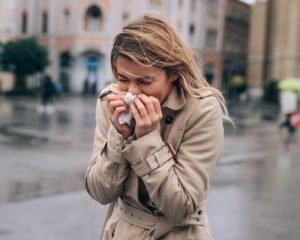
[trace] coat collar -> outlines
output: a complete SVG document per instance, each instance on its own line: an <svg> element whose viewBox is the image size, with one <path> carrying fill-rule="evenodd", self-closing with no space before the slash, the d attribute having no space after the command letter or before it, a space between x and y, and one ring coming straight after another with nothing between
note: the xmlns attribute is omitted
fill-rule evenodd
<svg viewBox="0 0 300 240"><path fill-rule="evenodd" d="M186 104L189 98L185 93L183 89L179 86L174 86L167 98L163 103L162 106L162 108L167 108L176 111L181 110ZM202 90L197 98L199 99L203 99L208 97L213 96L213 94L211 90L207 89L202 89Z"/></svg>
<svg viewBox="0 0 300 240"><path fill-rule="evenodd" d="M186 103L186 98L183 89L180 87L174 86L168 96L166 100L163 102L162 107L163 108L169 108L169 109L177 111L183 108Z"/></svg>

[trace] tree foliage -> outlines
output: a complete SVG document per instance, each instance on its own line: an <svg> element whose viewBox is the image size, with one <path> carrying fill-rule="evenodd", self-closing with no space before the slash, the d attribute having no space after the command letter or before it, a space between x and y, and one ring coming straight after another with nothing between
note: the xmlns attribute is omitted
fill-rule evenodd
<svg viewBox="0 0 300 240"><path fill-rule="evenodd" d="M0 71L1 71L3 67L3 64L2 61L3 63L2 59L3 45L0 41Z"/></svg>
<svg viewBox="0 0 300 240"><path fill-rule="evenodd" d="M32 38L28 38L26 39L19 39L8 42L3 45L2 54L2 64L6 70L13 72L16 76L18 81L23 81L25 76L41 72L49 65L48 50L42 46L37 43L36 39Z"/></svg>

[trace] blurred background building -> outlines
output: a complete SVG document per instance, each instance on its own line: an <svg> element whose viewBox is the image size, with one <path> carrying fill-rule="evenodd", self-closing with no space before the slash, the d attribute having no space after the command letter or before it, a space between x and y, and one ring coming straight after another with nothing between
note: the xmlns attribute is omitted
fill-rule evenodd
<svg viewBox="0 0 300 240"><path fill-rule="evenodd" d="M250 15L250 5L238 0L209 0L207 7L207 20L205 45L203 55L203 60L205 64L205 71L208 81L213 85L226 91L229 89L231 79L237 75L246 76L246 67L248 48L248 38Z"/></svg>
<svg viewBox="0 0 300 240"><path fill-rule="evenodd" d="M300 17L299 11L300 7L300 1L290 0L257 0L252 9L251 27L248 64L248 77L250 88L250 93L253 97L258 98L262 96L263 92L263 87L267 85L271 82L276 82L285 78L294 77L300 77L300 27L299 29Z"/></svg>
<svg viewBox="0 0 300 240"><path fill-rule="evenodd" d="M16 12L16 2L14 1L0 0L0 42L4 43L5 42L11 39L16 37L18 33L17 31L18 27L17 24L18 24L15 18L17 13Z"/></svg>
<svg viewBox="0 0 300 240"><path fill-rule="evenodd" d="M113 80L109 60L109 56L113 39L122 26L138 16L150 11L158 12L166 16L194 50L202 61L207 80L213 85L227 93L234 91L242 85L244 90L248 86L250 96L257 98L262 97L265 84L269 81L300 75L298 68L300 60L298 46L300 35L297 25L300 20L296 10L300 8L300 2L291 0L282 1L278 0L257 0L253 6L239 0L131 0L125 1L107 0L0 0L0 42L4 43L9 40L21 38L36 37L39 43L48 48L51 65L45 70L52 78L62 86L63 90L73 92L83 92L86 82L95 82L97 92ZM39 76L29 76L26 82L28 87L36 87Z"/></svg>
<svg viewBox="0 0 300 240"><path fill-rule="evenodd" d="M203 51L205 34L205 20L207 0L132 0L128 1L108 0L19 0L9 0L11 1L0 0L1 11L6 14L1 14L1 29L0 33L2 41L15 38L24 38L33 36L37 38L40 43L48 48L50 57L51 65L46 71L55 81L60 82L64 90L75 92L82 92L87 81L96 82L98 90L102 88L113 80L109 62L109 56L113 39L115 35L121 28L124 24L148 11L153 11L158 12L168 17L170 21L177 29L194 50L199 54ZM30 77L27 81L28 86L32 86ZM37 81L33 77L32 81Z"/></svg>
<svg viewBox="0 0 300 240"><path fill-rule="evenodd" d="M1 56L1 42L2 44L16 37L17 35L17 22L15 18L16 16L16 2L14 1L10 1L0 0L0 58ZM1 71L1 60L0 63L0 93L4 91L7 91L12 89L14 84L14 78L12 73L6 72Z"/></svg>

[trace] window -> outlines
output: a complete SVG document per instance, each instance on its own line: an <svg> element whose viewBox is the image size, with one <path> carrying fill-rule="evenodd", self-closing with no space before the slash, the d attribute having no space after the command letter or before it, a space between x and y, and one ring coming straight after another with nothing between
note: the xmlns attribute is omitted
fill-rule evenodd
<svg viewBox="0 0 300 240"><path fill-rule="evenodd" d="M41 29L44 34L48 32L48 14L47 12L43 12L42 15L42 29Z"/></svg>
<svg viewBox="0 0 300 240"><path fill-rule="evenodd" d="M215 76L215 66L211 63L207 63L204 68L204 71L205 77L207 81L210 85L213 85L214 84Z"/></svg>
<svg viewBox="0 0 300 240"><path fill-rule="evenodd" d="M87 11L86 13L84 27L85 30L91 32L98 32L101 30L102 26L102 13L100 9L96 6L91 6Z"/></svg>
<svg viewBox="0 0 300 240"><path fill-rule="evenodd" d="M70 24L70 13L68 9L64 9L63 16L63 28L65 32L69 32Z"/></svg>
<svg viewBox="0 0 300 240"><path fill-rule="evenodd" d="M205 48L215 50L217 45L217 32L212 30L208 30L206 34L205 47Z"/></svg>
<svg viewBox="0 0 300 240"><path fill-rule="evenodd" d="M123 23L126 24L127 24L130 18L130 16L128 12L124 12L122 17L123 19Z"/></svg>
<svg viewBox="0 0 300 240"><path fill-rule="evenodd" d="M21 22L22 21L21 25L22 29L21 27L22 34L23 32L25 34L27 31L27 24L28 18L27 20L28 16L27 18L27 12L23 12L22 14L22 18Z"/></svg>
<svg viewBox="0 0 300 240"><path fill-rule="evenodd" d="M192 22L192 24L190 24L189 29L190 36L193 36L195 31L195 26Z"/></svg>

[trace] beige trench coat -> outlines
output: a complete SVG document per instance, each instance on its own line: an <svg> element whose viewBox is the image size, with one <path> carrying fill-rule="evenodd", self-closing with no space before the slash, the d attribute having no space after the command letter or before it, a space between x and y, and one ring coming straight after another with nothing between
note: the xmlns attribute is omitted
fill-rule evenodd
<svg viewBox="0 0 300 240"><path fill-rule="evenodd" d="M188 239L207 240L212 239L207 219L203 209L209 186L209 181L223 150L224 133L222 119L222 112L219 104L215 97L207 90L200 98L186 97L182 90L174 87L166 100L162 105L163 117L159 128L129 144L125 143L108 119L105 97L108 93L119 91L112 85L103 91L98 100L96 112L96 127L92 155L85 177L87 191L93 199L103 204L117 202L107 217L107 221L103 231L103 240L146 239Z"/></svg>

